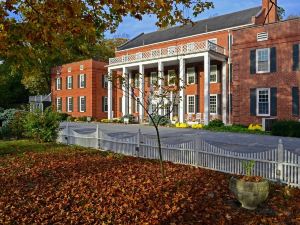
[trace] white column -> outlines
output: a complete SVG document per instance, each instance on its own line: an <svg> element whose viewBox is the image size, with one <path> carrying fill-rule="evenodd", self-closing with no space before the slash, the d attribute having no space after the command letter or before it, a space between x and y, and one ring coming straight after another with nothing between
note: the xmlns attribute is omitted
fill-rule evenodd
<svg viewBox="0 0 300 225"><path fill-rule="evenodd" d="M124 67L123 66L123 71L122 75L123 79L122 89L123 93L122 98L122 112L123 116L127 115L128 113L128 85L127 87L128 81L127 83L128 75L128 68Z"/></svg>
<svg viewBox="0 0 300 225"><path fill-rule="evenodd" d="M210 57L209 53L206 53L204 57L204 124L207 125L208 125L210 118Z"/></svg>
<svg viewBox="0 0 300 225"><path fill-rule="evenodd" d="M144 95L145 97L144 92L144 65L140 64L139 67L139 73L140 77L139 82L139 98L143 105L144 103ZM139 104L139 113L140 123L142 123L144 119L144 110L141 104Z"/></svg>
<svg viewBox="0 0 300 225"><path fill-rule="evenodd" d="M128 79L129 89L128 104L129 105L128 108L128 113L130 114L134 113L132 111L132 102L131 87L132 77L132 73L130 70L128 73Z"/></svg>
<svg viewBox="0 0 300 225"><path fill-rule="evenodd" d="M112 71L113 73L112 69L108 69L108 78L109 76L108 83L108 119L112 119L113 117L113 112L112 97L113 93L112 92Z"/></svg>
<svg viewBox="0 0 300 225"><path fill-rule="evenodd" d="M227 124L227 84L226 67L226 61L223 61L222 64L222 120L224 124Z"/></svg>
<svg viewBox="0 0 300 225"><path fill-rule="evenodd" d="M184 89L182 88L180 90L179 96L180 94L179 111L179 122L182 123L184 122L185 112L185 102ZM181 87L184 87L185 85L185 61L182 57L179 61L179 80L180 78L179 85Z"/></svg>
<svg viewBox="0 0 300 225"><path fill-rule="evenodd" d="M171 111L169 116L171 121L172 121L173 117L173 111L174 104L173 97L173 92L170 92L170 104L171 102L170 106L170 110L172 110L172 111Z"/></svg>
<svg viewBox="0 0 300 225"><path fill-rule="evenodd" d="M164 67L163 62L159 61L158 64L158 81L159 91L159 95L163 94L162 93L162 89L164 78ZM159 115L163 115L163 109L159 109L158 112ZM161 104L158 105L161 106Z"/></svg>

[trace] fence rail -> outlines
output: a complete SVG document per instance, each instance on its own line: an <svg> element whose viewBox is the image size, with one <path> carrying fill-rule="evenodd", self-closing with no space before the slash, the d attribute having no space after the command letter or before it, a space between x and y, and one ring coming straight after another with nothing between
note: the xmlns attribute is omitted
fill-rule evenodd
<svg viewBox="0 0 300 225"><path fill-rule="evenodd" d="M253 153L242 153L226 150L212 145L201 139L200 135L190 140L179 144L168 144L162 143L163 160L181 164L190 165L233 174L245 174L242 164L243 161L255 160L255 165L253 171L253 175L260 176L273 181L277 181L297 187L300 187L300 156L285 149L281 140L279 140L278 147L269 151ZM83 134L75 127L67 126L60 131L58 142L74 145L78 145L86 147L90 147L103 150L109 150L116 153L120 153L126 155L151 159L159 159L157 140L154 138L143 134L139 132L129 137L118 138L110 136L99 129L98 124L95 132L93 129Z"/></svg>

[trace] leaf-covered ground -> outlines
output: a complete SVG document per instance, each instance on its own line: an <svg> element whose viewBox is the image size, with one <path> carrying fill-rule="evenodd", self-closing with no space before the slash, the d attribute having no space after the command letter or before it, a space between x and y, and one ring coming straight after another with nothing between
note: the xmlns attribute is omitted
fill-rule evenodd
<svg viewBox="0 0 300 225"><path fill-rule="evenodd" d="M284 191L283 187L272 185L270 195L266 203L253 212L241 208L228 189L228 183L230 176L222 173L180 165L166 163L167 177L164 181L160 178L159 165L156 161L147 160L104 153L94 150L56 145L37 145L29 141L20 141L16 142L0 142L0 224L300 224L300 189L288 189Z"/></svg>

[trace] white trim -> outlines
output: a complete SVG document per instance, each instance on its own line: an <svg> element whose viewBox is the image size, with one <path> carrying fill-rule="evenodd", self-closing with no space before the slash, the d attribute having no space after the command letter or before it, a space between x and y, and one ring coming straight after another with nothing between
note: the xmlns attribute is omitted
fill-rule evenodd
<svg viewBox="0 0 300 225"><path fill-rule="evenodd" d="M82 81L84 82L87 82L84 79L85 78L85 74L81 74L79 75L79 88L84 88L84 86L82 86ZM82 80L83 79L83 80Z"/></svg>
<svg viewBox="0 0 300 225"><path fill-rule="evenodd" d="M84 70L84 65L80 65L80 71Z"/></svg>
<svg viewBox="0 0 300 225"><path fill-rule="evenodd" d="M71 101L70 100L74 98L72 97L67 97L67 112L73 112L73 110L71 110L70 103ZM73 100L72 102L72 109L73 107Z"/></svg>
<svg viewBox="0 0 300 225"><path fill-rule="evenodd" d="M116 53L117 53L134 49L146 47L159 44L170 42L178 40L187 39L185 38L190 38L198 36L202 36L214 33L225 31L230 31L235 29L247 27L252 25L255 23L251 23L247 24L239 26L231 27L219 30L207 32L205 33L192 35L179 38L172 39L165 41L158 42L145 45L143 45L135 47L122 50L117 50ZM128 43L130 41L129 39Z"/></svg>
<svg viewBox="0 0 300 225"><path fill-rule="evenodd" d="M61 78L56 78L56 90L61 90L61 85L62 87L61 82L62 82ZM58 83L58 81L59 81L59 82Z"/></svg>
<svg viewBox="0 0 300 225"><path fill-rule="evenodd" d="M187 84L191 85L192 84L196 84L196 72L195 67L188 67L187 70L187 74L186 72L187 76ZM194 78L194 82L190 83L189 80L190 77L193 77ZM189 70L192 69L193 70L193 74L191 74L193 75L189 74Z"/></svg>
<svg viewBox="0 0 300 225"><path fill-rule="evenodd" d="M56 110L57 112L61 112L62 110L61 111L62 107L62 98L61 97L57 97L56 100ZM59 108L61 109L58 109L58 103L60 100L60 107Z"/></svg>
<svg viewBox="0 0 300 225"><path fill-rule="evenodd" d="M79 112L84 112L87 110L83 111L82 108L82 100L85 99L85 96L80 96L79 99ZM85 102L85 110L86 108L86 100Z"/></svg>
<svg viewBox="0 0 300 225"><path fill-rule="evenodd" d="M263 48L259 49L256 49L256 73L259 74L266 73L270 73L270 63L271 65L270 58L270 48ZM258 71L258 54L259 56L258 52L260 51L264 51L267 50L268 52L268 70L264 71Z"/></svg>
<svg viewBox="0 0 300 225"><path fill-rule="evenodd" d="M73 83L72 76L67 76L67 89L72 89ZM72 82L70 82L71 79ZM69 85L70 84L72 85Z"/></svg>
<svg viewBox="0 0 300 225"><path fill-rule="evenodd" d="M186 102L187 109L186 110L187 114L195 114L196 110L196 99L195 95L187 95L186 98L187 96L186 100L187 98L187 104ZM192 97L193 97L194 101L193 111L191 111L193 112L189 111L189 105L190 107L189 102L189 98Z"/></svg>
<svg viewBox="0 0 300 225"><path fill-rule="evenodd" d="M271 103L270 88L257 88L256 91L256 116L270 116L271 112L270 112L271 110ZM268 92L268 111L269 113L267 114L259 114L259 91L265 91L267 90Z"/></svg>
<svg viewBox="0 0 300 225"><path fill-rule="evenodd" d="M210 83L218 83L218 66L216 65L210 65ZM214 81L211 80L211 77L212 71L215 72L216 72L216 80ZM216 70L211 70L214 69Z"/></svg>
<svg viewBox="0 0 300 225"><path fill-rule="evenodd" d="M216 112L214 113L210 111L212 110L209 109L211 115L218 115L218 94L210 94L210 97L215 97L216 99ZM210 106L211 108L212 103L211 105L211 99L210 101Z"/></svg>

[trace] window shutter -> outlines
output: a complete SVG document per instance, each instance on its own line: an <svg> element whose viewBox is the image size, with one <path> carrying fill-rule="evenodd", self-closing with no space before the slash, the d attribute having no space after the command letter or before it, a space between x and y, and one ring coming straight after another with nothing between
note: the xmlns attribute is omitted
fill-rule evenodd
<svg viewBox="0 0 300 225"><path fill-rule="evenodd" d="M55 90L57 90L57 79L55 79Z"/></svg>
<svg viewBox="0 0 300 225"><path fill-rule="evenodd" d="M77 100L77 111L80 112L80 97L78 95Z"/></svg>
<svg viewBox="0 0 300 225"><path fill-rule="evenodd" d="M293 47L293 71L296 71L300 69L299 64L299 44L294 44Z"/></svg>
<svg viewBox="0 0 300 225"><path fill-rule="evenodd" d="M86 74L84 74L84 88L86 88Z"/></svg>
<svg viewBox="0 0 300 225"><path fill-rule="evenodd" d="M299 98L299 88L297 87L292 87L292 115L295 116L299 116L299 103L300 105Z"/></svg>
<svg viewBox="0 0 300 225"><path fill-rule="evenodd" d="M119 112L122 112L122 97L119 97Z"/></svg>
<svg viewBox="0 0 300 225"><path fill-rule="evenodd" d="M188 113L187 112L187 104L188 106L187 101L187 97L185 94L184 99L184 114Z"/></svg>
<svg viewBox="0 0 300 225"><path fill-rule="evenodd" d="M62 78L60 78L60 90L62 90Z"/></svg>
<svg viewBox="0 0 300 225"><path fill-rule="evenodd" d="M271 94L270 92L271 96L270 98L271 100L271 108L270 106L271 110L270 115L273 116L277 116L277 88L271 88L270 90Z"/></svg>
<svg viewBox="0 0 300 225"><path fill-rule="evenodd" d="M68 112L68 97L65 98L66 102L65 100L65 105L66 107L65 112Z"/></svg>
<svg viewBox="0 0 300 225"><path fill-rule="evenodd" d="M256 116L256 89L250 89L250 115L252 116Z"/></svg>
<svg viewBox="0 0 300 225"><path fill-rule="evenodd" d="M233 72L232 63L228 64L228 71L229 77L229 81L231 84L233 80L231 79L233 78L232 74Z"/></svg>
<svg viewBox="0 0 300 225"><path fill-rule="evenodd" d="M105 85L104 86L105 79L103 74L101 77L101 85L103 89Z"/></svg>
<svg viewBox="0 0 300 225"><path fill-rule="evenodd" d="M227 112L230 113L232 113L232 94L228 94L227 108ZM229 104L230 102L230 106Z"/></svg>
<svg viewBox="0 0 300 225"><path fill-rule="evenodd" d="M73 75L71 78L71 87L73 90Z"/></svg>
<svg viewBox="0 0 300 225"><path fill-rule="evenodd" d="M78 88L80 88L80 75L78 75L77 78Z"/></svg>
<svg viewBox="0 0 300 225"><path fill-rule="evenodd" d="M217 64L217 82L220 83L221 83L222 79L221 77L222 75L221 71L219 71L219 68Z"/></svg>
<svg viewBox="0 0 300 225"><path fill-rule="evenodd" d="M195 98L195 112L198 113L199 113L200 109L199 111L199 104L200 106L199 101L199 95L196 95Z"/></svg>
<svg viewBox="0 0 300 225"><path fill-rule="evenodd" d="M66 78L66 89L68 89L68 75Z"/></svg>
<svg viewBox="0 0 300 225"><path fill-rule="evenodd" d="M270 49L270 62L271 60L270 64L271 62L270 68L270 72L272 73L276 72L277 68L277 61L276 57L277 59L276 54L276 47L274 47Z"/></svg>
<svg viewBox="0 0 300 225"><path fill-rule="evenodd" d="M256 50L251 50L250 53L250 74L256 74Z"/></svg>
<svg viewBox="0 0 300 225"><path fill-rule="evenodd" d="M106 97L102 96L102 112L106 111L105 110L104 100L105 98Z"/></svg>
<svg viewBox="0 0 300 225"><path fill-rule="evenodd" d="M86 112L86 108L87 102L86 101L86 97L84 97L84 110L82 111Z"/></svg>
<svg viewBox="0 0 300 225"><path fill-rule="evenodd" d="M219 94L217 96L217 111L218 115L222 115L222 96L223 95Z"/></svg>
<svg viewBox="0 0 300 225"><path fill-rule="evenodd" d="M73 97L71 97L71 110L73 113Z"/></svg>
<svg viewBox="0 0 300 225"><path fill-rule="evenodd" d="M199 76L198 71L198 67L197 66L193 68L195 68L195 84L198 84L199 82Z"/></svg>

